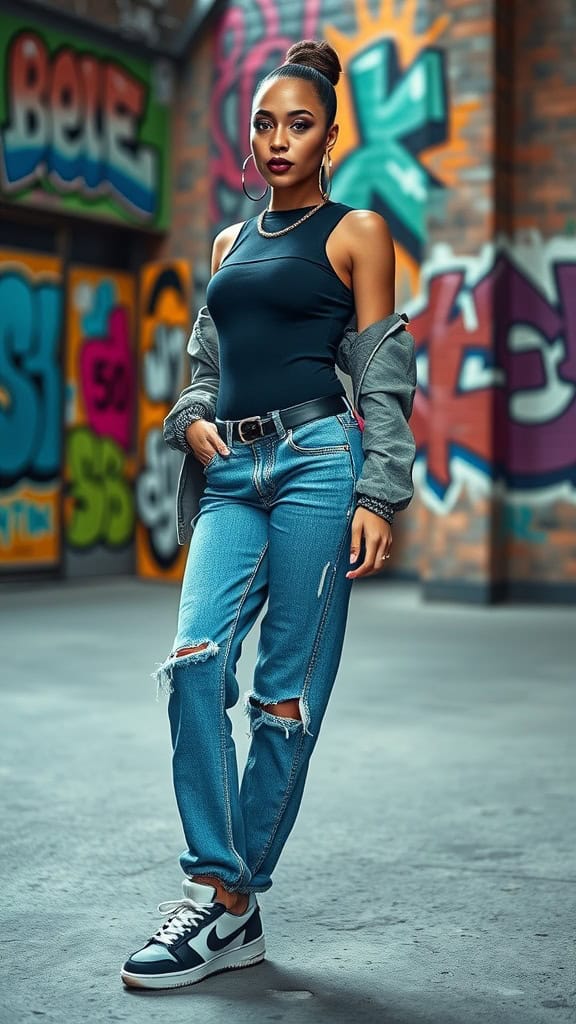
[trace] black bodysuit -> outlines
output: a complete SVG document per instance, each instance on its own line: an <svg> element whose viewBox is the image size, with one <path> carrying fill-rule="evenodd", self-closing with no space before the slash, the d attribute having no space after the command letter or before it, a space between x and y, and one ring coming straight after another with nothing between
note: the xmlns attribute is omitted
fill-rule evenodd
<svg viewBox="0 0 576 1024"><path fill-rule="evenodd" d="M336 351L344 329L354 311L353 293L340 279L327 259L325 247L328 236L343 216L354 208L342 203L328 201L324 206L291 232L275 238L264 238L257 232L256 216L244 222L234 243L207 286L206 304L217 329L219 343L220 377L216 414L219 419L236 419L268 412L320 397L345 393L335 370ZM263 227L271 232L295 222L311 207L265 213Z"/></svg>

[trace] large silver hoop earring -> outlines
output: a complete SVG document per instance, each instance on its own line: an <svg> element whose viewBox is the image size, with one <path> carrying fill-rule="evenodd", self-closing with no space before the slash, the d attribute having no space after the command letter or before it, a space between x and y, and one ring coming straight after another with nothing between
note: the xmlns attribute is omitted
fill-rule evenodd
<svg viewBox="0 0 576 1024"><path fill-rule="evenodd" d="M332 186L332 180L331 175L332 161L327 151L323 155L319 170L319 189L322 196L325 201L329 198ZM327 189L324 188L323 179L323 171L326 175ZM325 158L329 158L325 167Z"/></svg>
<svg viewBox="0 0 576 1024"><path fill-rule="evenodd" d="M245 183L245 169L248 162L254 156L251 152L245 160L242 166L242 187L244 192L249 199L256 202L264 198L268 191L270 186L267 184L265 189L261 196L255 197L249 194L246 188Z"/></svg>

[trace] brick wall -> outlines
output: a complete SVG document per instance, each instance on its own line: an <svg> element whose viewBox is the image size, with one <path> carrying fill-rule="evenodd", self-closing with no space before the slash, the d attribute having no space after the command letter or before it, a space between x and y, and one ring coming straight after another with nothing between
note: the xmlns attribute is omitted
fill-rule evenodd
<svg viewBox="0 0 576 1024"><path fill-rule="evenodd" d="M210 188L208 171L210 138L209 103L213 71L213 28L207 27L196 41L195 48L181 68L178 79L173 117L172 208L172 229L159 246L158 257L181 258L190 261L193 270L194 292L194 312L204 301L203 291L209 276L209 265L213 229L209 215Z"/></svg>
<svg viewBox="0 0 576 1024"><path fill-rule="evenodd" d="M513 85L513 231L517 239L536 228L549 245L562 239L567 247L573 239L572 261L576 261L576 70L574 59L574 41L576 37L576 7L573 0L549 0L527 5L516 3L513 45L514 80ZM576 586L576 508L572 491L570 500L541 500L522 507L508 504L507 557L508 577L516 589L537 594L539 584L545 584L553 595ZM576 307L574 300L562 302L555 293L550 295L550 304L558 306L565 323L565 339L572 366L561 369L565 384L576 386L576 345L574 338ZM538 274L540 289L545 290L543 267Z"/></svg>
<svg viewBox="0 0 576 1024"><path fill-rule="evenodd" d="M558 234L576 235L576 76L575 48L576 32L576 6L572 0L546 0L548 1L516 6L514 49L514 223L515 229L538 227L548 237Z"/></svg>
<svg viewBox="0 0 576 1024"><path fill-rule="evenodd" d="M456 108L460 103L472 100L475 107L461 131L462 151L475 154L472 162L460 161L456 153L453 158L454 170L452 187L439 195L431 194L428 222L429 248L439 242L450 246L459 253L474 255L492 236L494 173L493 158L494 136L494 82L493 78L494 36L493 0L430 0L428 7L430 20L443 15L448 19L448 26L438 42L447 53L447 68L452 117L457 119ZM445 157L442 153L428 162L442 179ZM451 131L458 127L452 122Z"/></svg>

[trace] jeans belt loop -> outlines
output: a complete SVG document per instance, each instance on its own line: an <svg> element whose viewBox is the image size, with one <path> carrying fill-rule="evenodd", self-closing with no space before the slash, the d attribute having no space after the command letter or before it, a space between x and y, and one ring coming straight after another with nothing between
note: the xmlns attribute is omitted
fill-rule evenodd
<svg viewBox="0 0 576 1024"><path fill-rule="evenodd" d="M286 428L285 428L279 411L277 410L272 411L272 416L278 437L282 440L286 437Z"/></svg>

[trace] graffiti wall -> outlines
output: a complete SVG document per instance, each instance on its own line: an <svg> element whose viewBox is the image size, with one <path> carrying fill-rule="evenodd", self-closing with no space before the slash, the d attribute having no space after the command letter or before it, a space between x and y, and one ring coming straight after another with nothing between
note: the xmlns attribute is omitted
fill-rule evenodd
<svg viewBox="0 0 576 1024"><path fill-rule="evenodd" d="M140 378L138 407L139 417L139 470L136 489L137 515L137 570L140 576L180 580L184 567L185 549L178 545L176 533L175 499L182 454L166 446L162 434L163 421L185 383L188 362L186 351L189 323L190 287L190 265L186 260L152 265L144 267L140 287Z"/></svg>
<svg viewBox="0 0 576 1024"><path fill-rule="evenodd" d="M63 317L61 263L56 257L0 251L0 572L57 566L60 558L60 503L62 444L62 380L60 354Z"/></svg>
<svg viewBox="0 0 576 1024"><path fill-rule="evenodd" d="M532 231L512 244L503 237L474 258L459 257L445 251L437 254L423 267L421 296L416 298L412 312L412 325L417 342L419 384L411 422L418 445L416 476L421 498L434 516L457 517L464 504L491 500L501 506L495 541L502 560L495 570L509 579L556 580L575 577L576 565L576 238L565 237L546 240Z"/></svg>
<svg viewBox="0 0 576 1024"><path fill-rule="evenodd" d="M21 203L121 221L132 225L162 228L168 223L168 176L169 115L171 91L169 66L121 56L50 30L32 28L18 19L0 14L0 197Z"/></svg>
<svg viewBox="0 0 576 1024"><path fill-rule="evenodd" d="M396 0L357 0L343 8L330 0L306 0L301 4L281 4L276 0L232 2L218 23L210 120L213 136L210 175L213 230L258 213L268 202L252 203L242 194L240 171L249 150L251 101L258 80L283 60L287 47L300 38L327 38L338 51L344 71L337 89L340 132L333 156L332 199L382 213L393 232L397 256L397 307L409 313L418 351L418 387L412 423L418 445L415 500L398 524L400 543L395 545L395 566L420 575L433 538L442 537L435 571L465 578L496 573L514 579L576 579L576 311L573 300L576 269L576 233L544 235L533 229L513 239L492 237L494 153L490 124L495 110L492 56L493 14L490 6ZM246 183L253 194L260 193L262 181L250 162Z"/></svg>
<svg viewBox="0 0 576 1024"><path fill-rule="evenodd" d="M149 264L143 268L136 308L137 278L132 274L74 265L64 276L59 260L51 257L0 250L0 573L52 570L67 576L135 572L147 577L181 579L186 552L176 540L175 497L182 456L164 445L161 423L185 383L189 370L186 348L190 314L190 264L184 261Z"/></svg>
<svg viewBox="0 0 576 1024"><path fill-rule="evenodd" d="M66 429L65 510L66 575L130 571L134 568L134 541L135 519L134 483L136 471L136 411L135 282L132 275L94 268L72 267L68 275L66 374Z"/></svg>
<svg viewBox="0 0 576 1024"><path fill-rule="evenodd" d="M458 172L474 165L474 154L465 137L470 118L480 105L478 100L454 100L448 94L447 53L437 43L449 25L447 16L438 17L422 31L416 31L417 9L413 1L396 4L391 0L382 0L374 11L364 0L356 0L351 9L313 0L283 6L275 0L233 3L220 21L215 43L215 69L211 108L214 144L211 164L212 200L211 215L216 227L252 215L265 205L250 202L241 190L241 166L248 153L252 96L260 78L283 60L286 50L296 39L325 37L338 51L344 72L337 87L339 135L333 154L332 198L358 208L374 209L386 218L396 240L400 302L413 294L419 280L419 268L425 252L427 208L431 189L439 193L453 185ZM258 195L262 181L250 162L246 173L249 192Z"/></svg>
<svg viewBox="0 0 576 1024"><path fill-rule="evenodd" d="M494 479L505 482L508 499L523 504L540 504L562 498L576 503L576 241L565 237L546 242L536 235L522 244L511 246L502 239L495 252L488 249L475 260L446 255L424 268L423 308L413 311L412 324L417 341L419 387L412 422L418 445L421 487L432 507L444 514L455 506L463 486L489 491ZM433 408L434 425L429 424Z"/></svg>

